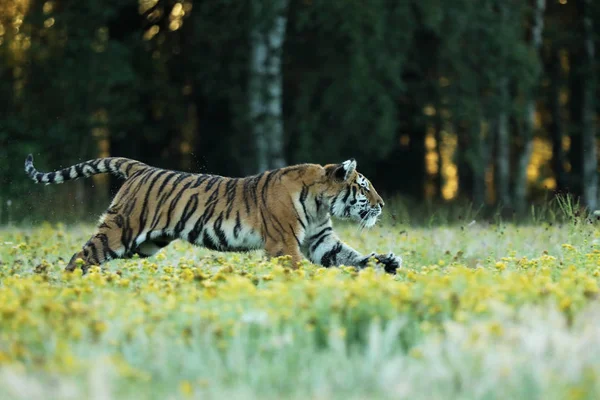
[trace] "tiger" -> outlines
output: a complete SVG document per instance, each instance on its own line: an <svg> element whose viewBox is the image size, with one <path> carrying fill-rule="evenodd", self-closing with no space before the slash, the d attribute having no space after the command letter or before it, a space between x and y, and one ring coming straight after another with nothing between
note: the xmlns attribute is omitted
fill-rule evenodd
<svg viewBox="0 0 600 400"><path fill-rule="evenodd" d="M34 182L48 185L104 173L110 173L125 180L99 221L96 231L77 253L73 255L65 269L72 272L79 266L85 274L90 267L100 265L110 260L152 256L175 240L180 239L209 250L239 252L264 249L268 258L290 256L292 268L297 268L305 257L312 263L323 267L350 266L362 269L368 266L370 260L387 272L393 274L402 265L402 258L391 252L384 254L362 254L340 240L333 230L331 217L354 220L364 228L372 227L381 215L384 202L368 179L356 170L357 162L353 157L339 164L299 164L271 170L252 176L237 178L206 174L197 174L153 167L136 160L120 157L99 158L87 161L53 172L38 172L33 163L33 157L30 153L25 160L25 171Z"/></svg>

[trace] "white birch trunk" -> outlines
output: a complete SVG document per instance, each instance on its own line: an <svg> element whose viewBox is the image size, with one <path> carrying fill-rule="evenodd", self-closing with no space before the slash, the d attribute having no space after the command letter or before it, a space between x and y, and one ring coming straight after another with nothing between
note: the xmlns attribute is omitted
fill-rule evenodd
<svg viewBox="0 0 600 400"><path fill-rule="evenodd" d="M249 103L249 108L256 153L255 160L256 173L270 169L285 166L284 147L284 137L282 107L282 74L281 70L283 46L286 32L288 0L277 0L272 2L263 0L252 0L255 25L251 33L251 53Z"/></svg>

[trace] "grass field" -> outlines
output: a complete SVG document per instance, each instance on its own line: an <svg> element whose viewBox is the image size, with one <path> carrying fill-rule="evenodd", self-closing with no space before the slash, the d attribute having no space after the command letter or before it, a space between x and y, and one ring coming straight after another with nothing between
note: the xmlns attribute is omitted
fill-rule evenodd
<svg viewBox="0 0 600 400"><path fill-rule="evenodd" d="M377 269L325 268L307 264L296 272L289 269L285 257L267 262L260 253L236 254L214 253L177 241L153 258L113 261L83 277L61 272L69 259L91 233L93 226L42 225L34 228L0 228L0 399L257 398L379 399L388 398L433 399L600 399L600 305L598 301L600 270L600 233L596 225L582 222L551 223L540 221L527 225L477 223L470 220L421 228L387 222L370 230L360 231L353 225L337 225L340 236L360 251L394 251L403 256L406 265L393 277Z"/></svg>

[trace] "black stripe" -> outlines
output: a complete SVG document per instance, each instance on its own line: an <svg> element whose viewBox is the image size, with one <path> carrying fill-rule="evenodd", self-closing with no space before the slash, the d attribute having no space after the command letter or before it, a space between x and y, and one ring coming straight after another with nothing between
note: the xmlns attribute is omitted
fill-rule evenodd
<svg viewBox="0 0 600 400"><path fill-rule="evenodd" d="M130 248L132 244L133 234L133 229L129 226L129 222L127 217L125 221L125 225L122 229L121 242L124 248L125 253L129 248Z"/></svg>
<svg viewBox="0 0 600 400"><path fill-rule="evenodd" d="M98 166L102 160L103 159L97 159L92 161L88 164L94 169L94 173L96 174L100 172L98 168Z"/></svg>
<svg viewBox="0 0 600 400"><path fill-rule="evenodd" d="M125 173L124 172L125 178L128 178L130 173L130 171L136 163L135 162L131 162L126 166Z"/></svg>
<svg viewBox="0 0 600 400"><path fill-rule="evenodd" d="M127 219L131 214L135 207L137 202L137 197L133 197L127 202L126 203L122 213Z"/></svg>
<svg viewBox="0 0 600 400"><path fill-rule="evenodd" d="M148 205L148 201L153 188L157 181L164 175L170 171L167 170L158 170L159 172L153 177L148 189L147 189L142 206L139 218L139 227L138 234L141 234L145 227L148 219L148 212L149 214Z"/></svg>
<svg viewBox="0 0 600 400"><path fill-rule="evenodd" d="M246 214L250 215L250 208L248 196L249 194L249 188L253 178L246 178L243 184L242 195L246 210Z"/></svg>
<svg viewBox="0 0 600 400"><path fill-rule="evenodd" d="M285 230L283 226L276 216L273 215L272 214L270 219L274 221L278 226L278 227L274 225L273 228L278 232L281 237L282 241L283 242L285 238Z"/></svg>
<svg viewBox="0 0 600 400"><path fill-rule="evenodd" d="M194 225L193 229L189 232L188 237L188 241L192 243L196 243L196 241L200 235L207 221L211 218L214 213L215 208L218 200L218 187L217 190L213 192L205 204L205 209L204 213L200 216Z"/></svg>
<svg viewBox="0 0 600 400"><path fill-rule="evenodd" d="M148 182L153 176L156 172L161 171L161 169L155 168L150 168L146 171L148 172L144 174L141 180L144 184Z"/></svg>
<svg viewBox="0 0 600 400"><path fill-rule="evenodd" d="M162 207L166 201L169 196L176 188L177 183L179 183L183 178L179 173L172 171L170 175L165 178L162 183L158 190L159 198L156 207L154 216L152 220L149 232L155 229L160 219ZM173 183L171 190L167 193L163 193L164 189L171 179L176 176L179 178Z"/></svg>
<svg viewBox="0 0 600 400"><path fill-rule="evenodd" d="M301 243L298 237L295 232L293 227L292 224L289 224L289 226L298 244L298 246L301 246Z"/></svg>
<svg viewBox="0 0 600 400"><path fill-rule="evenodd" d="M342 244L338 242L334 247L323 255L321 260L321 264L326 267L327 267L338 264L336 263L337 259L337 255L341 252L342 248Z"/></svg>
<svg viewBox="0 0 600 400"><path fill-rule="evenodd" d="M189 188L189 185L190 187L192 183L191 181L187 183L186 183L173 199L170 204L169 207L167 215L167 219L166 223L162 229L163 231L169 228L172 214L175 209L178 202L182 196L183 192Z"/></svg>
<svg viewBox="0 0 600 400"><path fill-rule="evenodd" d="M202 215L195 223L193 228L192 229L188 234L188 238L187 239L190 243L197 244L196 241L200 235L203 229L204 225L205 218L203 217L208 214L209 214L208 219L211 216L213 211L214 207L208 207Z"/></svg>
<svg viewBox="0 0 600 400"><path fill-rule="evenodd" d="M97 236L100 240L102 244L102 250L104 254L105 258L107 253L111 259L115 259L118 258L117 254L111 249L110 248L108 238L106 234L98 234Z"/></svg>
<svg viewBox="0 0 600 400"><path fill-rule="evenodd" d="M178 189L178 185L187 177L186 174L176 173L177 179L172 183L170 191L167 193L163 193L160 197L159 202L157 203L159 207L163 207L162 206L171 195Z"/></svg>
<svg viewBox="0 0 600 400"><path fill-rule="evenodd" d="M322 206L322 200L318 197L320 196L316 196L315 198L315 202L316 210L317 214L319 214L320 207Z"/></svg>
<svg viewBox="0 0 600 400"><path fill-rule="evenodd" d="M254 207L258 207L258 202L257 193L260 182L265 174L266 173L260 173L262 174L257 175L250 179L249 185L248 188L248 193L252 199L254 206ZM247 213L250 213L249 209Z"/></svg>
<svg viewBox="0 0 600 400"><path fill-rule="evenodd" d="M70 179L70 173L71 167L67 168L65 168L59 171L61 172L57 173L61 176L63 181L65 181Z"/></svg>
<svg viewBox="0 0 600 400"><path fill-rule="evenodd" d="M202 175L199 175L195 182L191 187L191 188L195 188L199 187L202 183L211 177L210 175L200 174Z"/></svg>
<svg viewBox="0 0 600 400"><path fill-rule="evenodd" d="M236 220L233 232L234 238L238 238L240 230L241 230L241 225L240 214L238 210L236 213Z"/></svg>
<svg viewBox="0 0 600 400"><path fill-rule="evenodd" d="M126 159L118 159L113 165L113 170L112 172L118 173L122 175L120 168L126 161Z"/></svg>
<svg viewBox="0 0 600 400"><path fill-rule="evenodd" d="M119 192L121 201L127 198L131 191L133 193L132 198L136 199L136 195L139 191L143 185L142 179L138 179L142 176L141 175L140 171L138 171L130 177L128 181L128 184L124 185L122 191Z"/></svg>
<svg viewBox="0 0 600 400"><path fill-rule="evenodd" d="M347 188L346 191L345 195L342 201L345 205L350 195L351 191L351 190ZM355 188L352 189L355 190Z"/></svg>
<svg viewBox="0 0 600 400"><path fill-rule="evenodd" d="M323 242L329 235L327 234L325 234L316 240L314 242L311 246L311 252L313 252L313 254L316 250Z"/></svg>
<svg viewBox="0 0 600 400"><path fill-rule="evenodd" d="M307 223L311 221L310 220L306 207L306 203L305 203L308 196L308 187L305 185L303 185L300 195L299 200L301 204Z"/></svg>
<svg viewBox="0 0 600 400"><path fill-rule="evenodd" d="M184 229L186 224L189 219L195 212L197 208L198 204L198 193L194 193L189 199L186 203L181 218L177 223L174 230L177 237Z"/></svg>
<svg viewBox="0 0 600 400"><path fill-rule="evenodd" d="M178 175L178 173L173 171L167 171L169 172L169 176L165 177L165 178L159 187L157 193L160 196L162 193L164 189L171 179Z"/></svg>
<svg viewBox="0 0 600 400"><path fill-rule="evenodd" d="M77 164L72 168L74 168L76 172L76 177L74 178L78 178L84 176L83 171L83 164L79 163L81 164Z"/></svg>
<svg viewBox="0 0 600 400"><path fill-rule="evenodd" d="M221 180L221 177L219 176L213 176L207 183L205 187L205 192L208 192L214 185L216 183Z"/></svg>
<svg viewBox="0 0 600 400"><path fill-rule="evenodd" d="M268 226L264 216L264 213L261 212L261 218L263 225L264 232L267 236L268 237L272 239L275 239L269 232Z"/></svg>
<svg viewBox="0 0 600 400"><path fill-rule="evenodd" d="M225 191L227 199L226 200L226 204L227 208L226 213L226 218L229 219L232 210L234 205L234 201L236 192L237 183L238 179L236 178L232 178L227 182Z"/></svg>
<svg viewBox="0 0 600 400"><path fill-rule="evenodd" d="M51 172L47 174L46 175L48 179L48 183L54 183L55 175L56 175L55 172Z"/></svg>
<svg viewBox="0 0 600 400"><path fill-rule="evenodd" d="M297 166L293 166L284 168L280 170L279 179L281 180L282 177L288 174L293 172L297 172L303 170L305 167L305 165L299 165Z"/></svg>
<svg viewBox="0 0 600 400"><path fill-rule="evenodd" d="M262 187L261 192L261 196L263 201L263 205L267 203L267 192L269 185L270 181L274 178L275 174L274 172L267 172L267 177Z"/></svg>
<svg viewBox="0 0 600 400"><path fill-rule="evenodd" d="M207 232L204 232L202 240L202 245L206 248L210 250L219 250L218 246L210 236Z"/></svg>
<svg viewBox="0 0 600 400"><path fill-rule="evenodd" d="M305 224L301 219L299 216L296 218L297 220L301 225L303 229L306 229L306 225Z"/></svg>
<svg viewBox="0 0 600 400"><path fill-rule="evenodd" d="M202 231L203 228L206 223L212 216L219 199L219 194L220 188L222 181L222 177L217 176L214 182L218 181L217 187L215 189L211 194L205 203L205 211L199 219L195 222L193 229L189 232L188 237L188 241L192 243L196 243L196 241ZM206 236L206 232L203 236L203 243ZM214 183L210 184L213 179L207 183L209 184L214 185Z"/></svg>
<svg viewBox="0 0 600 400"><path fill-rule="evenodd" d="M146 173L147 171L153 169L151 168L140 168L126 179L130 180L138 176L140 176Z"/></svg>
<svg viewBox="0 0 600 400"><path fill-rule="evenodd" d="M91 250L92 254L91 256L92 260L95 264L99 264L100 262L99 258L98 257L98 252L96 246L93 242L91 242L89 243L89 247Z"/></svg>
<svg viewBox="0 0 600 400"><path fill-rule="evenodd" d="M220 250L226 250L229 246L226 236L222 228L223 216L223 212L221 212L215 222L213 228L219 242L218 244Z"/></svg>
<svg viewBox="0 0 600 400"><path fill-rule="evenodd" d="M332 227L328 227L330 226L323 228L322 230L315 234L310 236L308 240L311 242L316 239L323 234L329 231L332 231Z"/></svg>

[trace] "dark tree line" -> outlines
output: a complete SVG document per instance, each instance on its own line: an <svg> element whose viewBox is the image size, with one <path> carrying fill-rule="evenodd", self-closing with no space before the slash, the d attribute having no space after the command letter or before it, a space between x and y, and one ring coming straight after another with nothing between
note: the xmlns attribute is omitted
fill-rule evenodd
<svg viewBox="0 0 600 400"><path fill-rule="evenodd" d="M97 156L122 155L167 168L241 176L297 162L338 162L349 157L358 158L360 168L384 193L446 201L458 198L523 211L527 203L554 191L566 191L581 197L584 203L595 210L598 198L597 101L598 42L600 6L591 0L412 0L400 1L378 0L137 0L0 0L0 203L9 200L25 214L39 198L20 168L27 153L33 151L40 169L53 169ZM53 205L92 204L116 189L118 182L102 176L89 182L76 182L43 194Z"/></svg>

